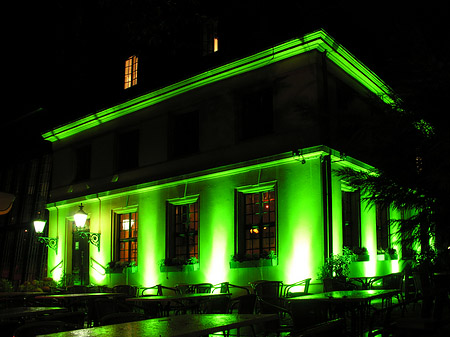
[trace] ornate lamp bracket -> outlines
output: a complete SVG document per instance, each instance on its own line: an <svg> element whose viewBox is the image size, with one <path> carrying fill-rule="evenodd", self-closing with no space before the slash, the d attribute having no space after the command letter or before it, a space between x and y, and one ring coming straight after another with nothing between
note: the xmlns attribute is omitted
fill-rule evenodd
<svg viewBox="0 0 450 337"><path fill-rule="evenodd" d="M100 238L101 234L99 233L84 232L80 231L79 233L81 238L87 238L89 242L90 243L95 246L97 247L99 253L100 251Z"/></svg>
<svg viewBox="0 0 450 337"><path fill-rule="evenodd" d="M54 250L55 252L55 254L57 254L58 244L58 238L42 237L38 237L38 242L43 243L49 248Z"/></svg>

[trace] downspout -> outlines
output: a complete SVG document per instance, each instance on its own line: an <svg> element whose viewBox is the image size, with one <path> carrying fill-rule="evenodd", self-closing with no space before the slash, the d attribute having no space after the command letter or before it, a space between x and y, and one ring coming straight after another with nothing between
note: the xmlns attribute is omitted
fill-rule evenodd
<svg viewBox="0 0 450 337"><path fill-rule="evenodd" d="M329 154L321 157L321 169L323 208L323 222L324 244L324 257L325 259L333 255L332 219L332 184L331 161L331 156ZM331 146L330 127L330 111L329 106L328 83L327 56L326 51L321 54L321 71L322 79L320 112L319 120L321 131L321 143L327 146Z"/></svg>
<svg viewBox="0 0 450 337"><path fill-rule="evenodd" d="M332 186L331 159L330 155L326 155L321 157L321 169L322 191L323 217L324 248L324 257L325 259L333 255L333 250L332 223Z"/></svg>

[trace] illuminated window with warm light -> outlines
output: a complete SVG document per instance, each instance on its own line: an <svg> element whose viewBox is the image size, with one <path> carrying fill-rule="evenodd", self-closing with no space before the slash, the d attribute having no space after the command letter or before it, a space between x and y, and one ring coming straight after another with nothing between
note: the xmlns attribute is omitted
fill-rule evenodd
<svg viewBox="0 0 450 337"><path fill-rule="evenodd" d="M203 55L207 55L215 53L219 51L219 40L217 30L217 21L211 20L210 20L203 25Z"/></svg>
<svg viewBox="0 0 450 337"><path fill-rule="evenodd" d="M238 198L238 254L248 256L258 257L277 252L277 245L276 206L276 196L275 189L261 192L245 193L240 192Z"/></svg>
<svg viewBox="0 0 450 337"><path fill-rule="evenodd" d="M199 220L199 203L197 199L195 202L180 204L174 204L168 203L168 218L167 224L168 228L167 257L171 259L176 259L182 261L186 261L192 258L198 259L199 255L198 244Z"/></svg>
<svg viewBox="0 0 450 337"><path fill-rule="evenodd" d="M133 211L123 213L115 214L116 244L117 244L115 252L115 261L125 262L128 263L133 262L137 265L138 225L138 213Z"/></svg>
<svg viewBox="0 0 450 337"><path fill-rule="evenodd" d="M134 55L130 57L125 61L125 72L124 85L124 89L127 89L132 87L133 86L137 85L138 57Z"/></svg>

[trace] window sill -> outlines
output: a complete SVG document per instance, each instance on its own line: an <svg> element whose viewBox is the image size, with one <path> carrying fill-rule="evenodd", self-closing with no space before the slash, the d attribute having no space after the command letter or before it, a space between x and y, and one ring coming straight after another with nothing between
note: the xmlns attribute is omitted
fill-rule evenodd
<svg viewBox="0 0 450 337"><path fill-rule="evenodd" d="M169 266L161 265L160 268L160 272L176 272L191 271L195 271L199 270L199 263L194 263L196 264L178 265Z"/></svg>
<svg viewBox="0 0 450 337"><path fill-rule="evenodd" d="M259 267L274 266L278 265L278 259L276 258L274 259L262 259L256 260L236 261L231 261L230 263L230 267L231 269L242 268L250 268Z"/></svg>
<svg viewBox="0 0 450 337"><path fill-rule="evenodd" d="M110 269L106 269L105 272L107 274L113 274L130 273L136 273L137 271L137 266L131 266L127 267L125 266L123 267L119 267Z"/></svg>
<svg viewBox="0 0 450 337"><path fill-rule="evenodd" d="M398 260L398 255L396 254L378 254L377 256L377 260L382 261Z"/></svg>

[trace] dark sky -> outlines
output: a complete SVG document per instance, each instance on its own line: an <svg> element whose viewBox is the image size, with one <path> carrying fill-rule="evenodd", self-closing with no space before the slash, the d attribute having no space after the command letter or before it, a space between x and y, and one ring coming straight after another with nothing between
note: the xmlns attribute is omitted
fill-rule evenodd
<svg viewBox="0 0 450 337"><path fill-rule="evenodd" d="M89 79L83 77L77 78L77 70L81 69L80 60L86 59L91 47L101 45L100 40L82 41L85 36L97 37L96 30L106 29L101 19L103 13L93 10L82 1L65 1L52 0L44 2L14 3L8 11L14 23L2 29L6 42L6 68L8 83L3 102L2 116L15 124L3 123L2 128L20 125L24 121L31 121L34 131L38 128L47 129L52 124L84 114L83 110L75 113L69 108L89 99L96 95L81 91L81 83ZM274 30L297 30L306 33L321 27L325 29L339 42L390 85L402 92L404 84L410 82L409 78L418 72L428 72L433 76L440 63L448 63L448 49L449 33L446 21L446 11L439 7L427 7L417 4L404 7L390 3L377 2L367 3L355 2L359 6L351 6L349 1L335 1L330 5L320 1L312 4L288 6L288 1L267 1L255 2L265 4L272 17L259 20L261 27L267 26ZM240 18L251 17L257 15L233 9L229 10ZM243 28L243 34L254 35ZM98 26L91 24L98 21Z"/></svg>

